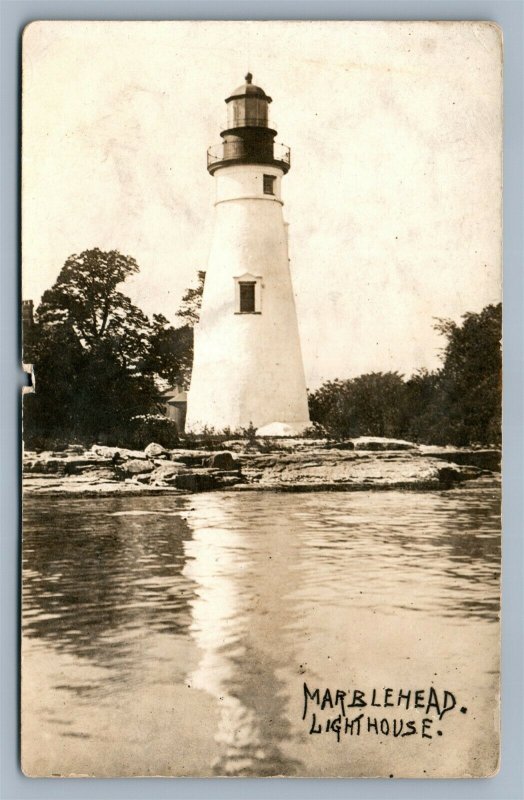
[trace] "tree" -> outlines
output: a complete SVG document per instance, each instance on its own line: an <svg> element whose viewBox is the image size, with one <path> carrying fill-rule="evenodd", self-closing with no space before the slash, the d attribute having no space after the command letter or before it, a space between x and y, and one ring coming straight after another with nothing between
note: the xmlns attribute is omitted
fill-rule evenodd
<svg viewBox="0 0 524 800"><path fill-rule="evenodd" d="M159 410L159 393L155 383L155 376L171 369L170 354L165 354L165 364L159 354L152 358L159 321L151 324L146 316L118 287L139 269L135 260L116 251L104 252L96 248L68 258L53 287L45 292L36 313L36 320L30 356L34 364L36 380L36 394L27 398L24 422L29 439L59 438L66 441L71 438L95 440L100 437L116 439L125 435L134 416L152 414Z"/></svg>
<svg viewBox="0 0 524 800"><path fill-rule="evenodd" d="M339 380L327 382L309 397L311 420L321 425L334 435L342 437L351 437L363 435L398 437L404 433L406 423L405 416L405 386L401 375L396 372L378 373L366 374L353 379L343 381Z"/></svg>
<svg viewBox="0 0 524 800"><path fill-rule="evenodd" d="M194 327L199 321L200 313L206 273L200 269L197 274L197 286L193 288L188 288L182 298L180 308L176 314L190 327Z"/></svg>
<svg viewBox="0 0 524 800"><path fill-rule="evenodd" d="M189 388L193 361L194 343L194 335L193 328L199 322L206 272L201 270L197 272L197 285L187 289L182 298L180 307L176 315L183 320L185 324L178 328L171 328L168 334L159 334L158 345L161 349L168 347L176 366L170 378L174 383L180 383L185 389Z"/></svg>
<svg viewBox="0 0 524 800"><path fill-rule="evenodd" d="M138 272L138 265L132 257L124 256L117 251L104 252L96 248L77 255L70 256L65 263L53 288L45 292L37 312L38 322L48 332L54 328L66 326L77 339L81 347L88 352L94 352L101 342L112 342L115 354L124 367L137 366L148 351L149 321L140 309L116 288L130 276Z"/></svg>
<svg viewBox="0 0 524 800"><path fill-rule="evenodd" d="M154 315L151 328L148 369L169 381L172 385L179 384L187 387L190 381L193 353L193 329L189 324L174 329L163 315Z"/></svg>
<svg viewBox="0 0 524 800"><path fill-rule="evenodd" d="M442 405L442 399L440 389L440 371L430 372L426 369L419 369L405 383L406 438L415 442L422 442L433 443L446 428L445 412Z"/></svg>
<svg viewBox="0 0 524 800"><path fill-rule="evenodd" d="M502 308L500 304L488 305L479 313L465 313L461 326L450 320L438 320L436 327L447 339L444 355L444 364L439 376L438 386L439 398L447 422L443 432L447 441L459 445L471 443L499 443L501 438L501 382L502 360L501 348Z"/></svg>
<svg viewBox="0 0 524 800"><path fill-rule="evenodd" d="M33 329L29 346L24 341L24 357L27 362L33 364L36 384L35 393L24 396L24 412L23 419L25 444L30 446L44 442L48 439L65 439L76 436L74 432L78 427L74 409L78 378L84 366L86 356L77 339L66 325L56 326L47 331L37 320Z"/></svg>
<svg viewBox="0 0 524 800"><path fill-rule="evenodd" d="M327 382L309 396L311 420L321 423L332 435L343 437L365 435L408 438L412 440L434 444L497 444L501 437L501 304L488 306L478 313L466 313L461 325L449 320L437 320L436 328L447 340L443 353L443 366L435 372L420 370L405 382L397 372L367 374L351 380L339 380Z"/></svg>

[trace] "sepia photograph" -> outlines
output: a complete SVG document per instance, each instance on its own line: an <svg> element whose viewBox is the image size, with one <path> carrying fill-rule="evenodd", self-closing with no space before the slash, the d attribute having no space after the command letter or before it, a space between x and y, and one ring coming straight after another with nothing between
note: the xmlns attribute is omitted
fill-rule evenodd
<svg viewBox="0 0 524 800"><path fill-rule="evenodd" d="M21 718L21 767L29 777L155 777L488 778L499 769L502 317L502 32L493 22L205 21L34 21L24 30L22 56L22 356L31 381L23 396Z"/></svg>

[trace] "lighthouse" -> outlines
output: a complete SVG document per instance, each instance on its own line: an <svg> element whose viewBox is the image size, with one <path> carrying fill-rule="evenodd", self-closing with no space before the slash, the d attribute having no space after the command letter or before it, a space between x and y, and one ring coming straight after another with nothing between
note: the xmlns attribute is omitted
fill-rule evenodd
<svg viewBox="0 0 524 800"><path fill-rule="evenodd" d="M261 434L275 432L285 435L299 435L310 425L304 373L289 262L287 226L283 216L282 180L290 168L290 148L275 142L277 132L269 119L268 109L272 99L254 83L249 72L244 83L227 98L227 128L221 132L222 143L208 149L207 168L215 183L215 218L199 322L194 331L194 358L187 408L186 431L198 433L208 429L237 431L254 427Z"/></svg>

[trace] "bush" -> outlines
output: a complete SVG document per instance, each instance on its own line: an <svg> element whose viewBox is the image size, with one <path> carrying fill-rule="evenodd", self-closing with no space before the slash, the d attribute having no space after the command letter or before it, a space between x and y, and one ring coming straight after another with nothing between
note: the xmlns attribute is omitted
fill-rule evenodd
<svg viewBox="0 0 524 800"><path fill-rule="evenodd" d="M405 387L402 376L395 372L366 374L346 381L338 380L327 382L309 397L310 416L313 423L319 425L330 434L338 438L350 438L365 435L391 437L395 438L402 437L406 426Z"/></svg>
<svg viewBox="0 0 524 800"><path fill-rule="evenodd" d="M178 432L175 422L160 415L141 415L133 418L127 432L118 437L119 440L113 444L120 446L125 446L135 449L143 449L152 442L157 443L168 449L176 447L179 442Z"/></svg>

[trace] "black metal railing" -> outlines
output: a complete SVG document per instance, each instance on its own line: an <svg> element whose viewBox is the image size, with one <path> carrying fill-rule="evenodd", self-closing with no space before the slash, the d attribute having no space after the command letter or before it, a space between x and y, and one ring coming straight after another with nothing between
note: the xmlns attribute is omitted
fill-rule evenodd
<svg viewBox="0 0 524 800"><path fill-rule="evenodd" d="M247 162L255 163L259 162L264 163L272 161L278 162L283 164L289 169L291 160L290 153L290 148L284 144L276 143L272 143L269 149L265 147L254 147L250 148L246 147L246 143L242 141L236 141L232 142L224 142L210 147L207 152L207 165L208 167L223 161L234 161L241 160Z"/></svg>

